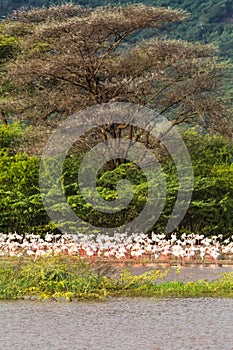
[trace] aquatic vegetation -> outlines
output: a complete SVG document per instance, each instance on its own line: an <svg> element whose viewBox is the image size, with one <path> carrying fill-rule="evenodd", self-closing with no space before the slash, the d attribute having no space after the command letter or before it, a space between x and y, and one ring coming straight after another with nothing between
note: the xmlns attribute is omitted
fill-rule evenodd
<svg viewBox="0 0 233 350"><path fill-rule="evenodd" d="M35 261L32 257L21 257L20 259L15 257L0 258L0 299L34 299L70 300L103 299L108 297L125 296L167 297L187 297L210 296L220 297L224 296L233 297L233 273L226 273L210 283L205 280L185 283L181 282L168 282L162 279L166 276L168 271L152 270L136 276L131 273L128 269L125 269L118 275L108 263L96 262L89 263L77 257L61 256L43 257Z"/></svg>

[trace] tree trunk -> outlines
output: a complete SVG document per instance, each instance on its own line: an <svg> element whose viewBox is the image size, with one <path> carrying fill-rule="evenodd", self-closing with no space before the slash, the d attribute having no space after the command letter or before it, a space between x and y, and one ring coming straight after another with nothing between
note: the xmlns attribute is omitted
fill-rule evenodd
<svg viewBox="0 0 233 350"><path fill-rule="evenodd" d="M2 111L0 111L0 119L2 123L2 124L7 125L8 124L7 119L4 112Z"/></svg>

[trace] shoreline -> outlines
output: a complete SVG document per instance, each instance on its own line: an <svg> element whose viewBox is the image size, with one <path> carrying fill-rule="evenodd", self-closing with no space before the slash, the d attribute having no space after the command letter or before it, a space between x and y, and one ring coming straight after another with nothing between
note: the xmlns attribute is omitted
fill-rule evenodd
<svg viewBox="0 0 233 350"><path fill-rule="evenodd" d="M31 299L36 300L46 299L58 301L65 300L69 301L76 300L105 300L112 297L152 297L156 298L171 297L233 297L233 270L228 264L228 268L224 268L214 265L214 268L204 267L200 267L196 263L196 267L169 266L166 264L161 265L151 262L137 262L130 260L123 264L112 264L108 261L92 261L73 256L60 256L45 256L35 260L31 257L5 257L0 259L0 300L14 300L18 299L29 300Z"/></svg>
<svg viewBox="0 0 233 350"><path fill-rule="evenodd" d="M178 259L154 259L147 256L143 258L139 259L128 258L126 259L120 259L112 258L112 259L101 257L93 256L88 258L88 257L81 255L70 255L60 253L62 254L47 254L40 256L36 259L27 255L0 255L0 260L17 259L20 261L22 259L31 259L35 262L41 259L46 258L65 258L67 257L71 259L73 258L91 264L105 264L107 265L127 267L132 266L162 267L201 267L205 268L224 267L233 267L233 256L231 253L231 259L218 259L214 260L209 258L199 259L192 260Z"/></svg>
<svg viewBox="0 0 233 350"><path fill-rule="evenodd" d="M228 260L217 260L213 262L212 260L196 261L186 261L183 265L182 261L176 260L162 260L141 259L137 260L133 259L128 259L120 261L121 260L109 259L111 260L104 259L106 260L100 259L95 259L91 260L87 258L82 258L83 261L92 262L108 263L111 265L116 266L114 265L127 267L130 266L136 266L159 267L203 267L207 268L222 267L232 267L233 269L233 261L232 259Z"/></svg>

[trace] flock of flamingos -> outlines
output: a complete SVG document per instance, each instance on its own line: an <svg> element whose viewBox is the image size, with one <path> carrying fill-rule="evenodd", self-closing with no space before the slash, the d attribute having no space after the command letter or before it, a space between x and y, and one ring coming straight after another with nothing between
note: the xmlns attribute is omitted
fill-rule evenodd
<svg viewBox="0 0 233 350"><path fill-rule="evenodd" d="M164 262L169 263L175 261L184 266L187 262L202 263L206 261L211 261L217 264L219 260L232 260L233 265L233 234L230 238L224 239L222 235L213 236L209 238L201 234L188 234L184 233L179 238L176 233L171 234L170 239L167 239L165 234L157 234L153 233L149 235L143 233L139 234L115 233L112 237L105 234L70 234L63 235L47 233L43 239L40 235L30 234L21 235L16 233L5 234L0 232L0 256L4 257L11 256L32 256L36 261L40 256L53 255L65 255L85 257L92 261L95 259L110 261L123 262L129 260L135 260L135 262L144 260L154 262Z"/></svg>

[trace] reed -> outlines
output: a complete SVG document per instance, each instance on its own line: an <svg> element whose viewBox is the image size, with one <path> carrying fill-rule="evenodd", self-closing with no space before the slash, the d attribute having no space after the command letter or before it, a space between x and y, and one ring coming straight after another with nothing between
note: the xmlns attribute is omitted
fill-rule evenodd
<svg viewBox="0 0 233 350"><path fill-rule="evenodd" d="M114 271L111 265L107 263L97 262L87 262L77 257L61 256L47 256L34 261L31 257L20 257L22 258L9 257L0 259L0 299L4 300L11 299L32 299L75 300L98 299L104 299L108 297L124 296L167 297L198 297L202 296L227 297L233 297L233 273L226 273L210 283L205 280L185 283L181 282L160 282L166 273L159 270L152 270L137 276L131 274L129 270L125 268L118 276Z"/></svg>

